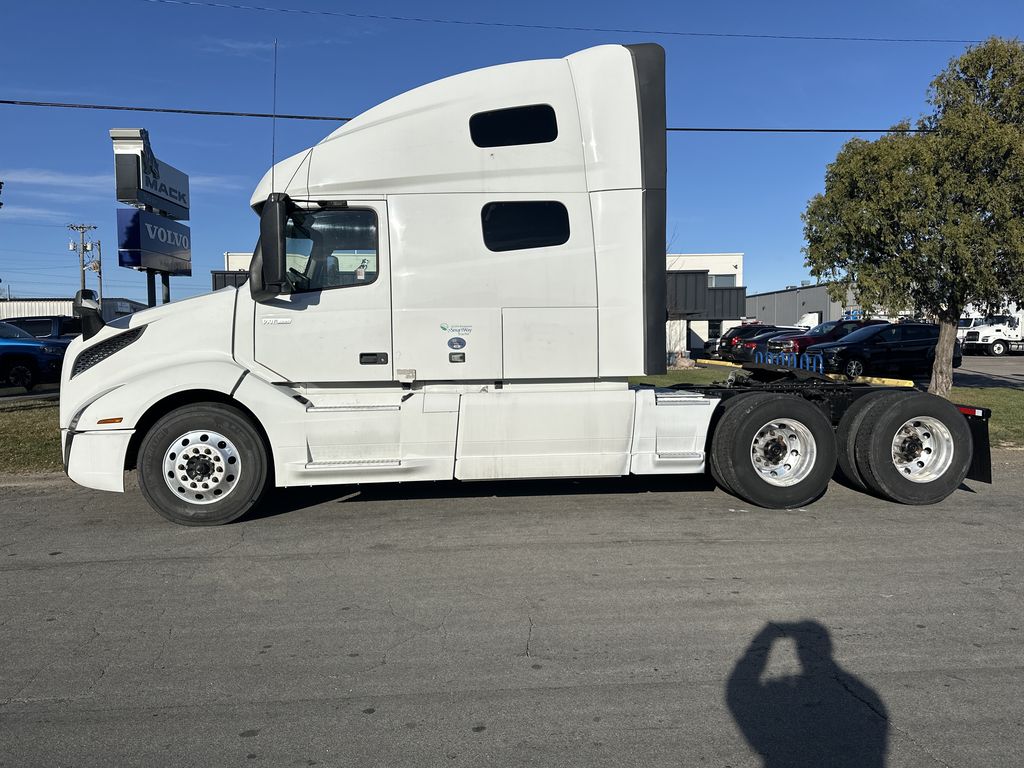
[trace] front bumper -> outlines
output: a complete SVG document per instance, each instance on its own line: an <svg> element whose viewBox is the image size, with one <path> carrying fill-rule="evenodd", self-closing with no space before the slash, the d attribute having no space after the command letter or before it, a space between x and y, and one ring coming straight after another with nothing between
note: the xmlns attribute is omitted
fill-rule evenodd
<svg viewBox="0 0 1024 768"><path fill-rule="evenodd" d="M63 462L65 471L69 478L81 485L98 490L123 492L124 488L123 478L126 453L135 430L76 431L64 429L62 435Z"/></svg>

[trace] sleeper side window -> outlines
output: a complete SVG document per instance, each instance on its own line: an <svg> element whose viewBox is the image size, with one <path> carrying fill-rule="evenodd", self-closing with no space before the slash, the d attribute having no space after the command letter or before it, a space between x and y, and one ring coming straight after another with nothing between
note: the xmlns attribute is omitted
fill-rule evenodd
<svg viewBox="0 0 1024 768"><path fill-rule="evenodd" d="M484 148L506 146L546 143L554 141L558 136L557 124L554 110L550 105L537 104L477 113L471 116L469 123L472 141L478 147Z"/></svg>
<svg viewBox="0 0 1024 768"><path fill-rule="evenodd" d="M487 203L483 208L481 214L484 243L489 250L496 252L558 246L568 241L570 234L568 212L562 203L555 201L512 201Z"/></svg>
<svg viewBox="0 0 1024 768"><path fill-rule="evenodd" d="M290 216L286 229L286 275L294 293L373 284L378 276L378 227L376 211L361 209L298 211Z"/></svg>

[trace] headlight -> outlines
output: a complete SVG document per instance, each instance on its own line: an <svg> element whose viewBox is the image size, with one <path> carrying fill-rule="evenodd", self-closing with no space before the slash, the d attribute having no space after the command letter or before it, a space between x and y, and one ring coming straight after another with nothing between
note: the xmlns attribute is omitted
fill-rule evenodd
<svg viewBox="0 0 1024 768"><path fill-rule="evenodd" d="M984 343L989 342L990 338L989 336L985 336L981 338L981 342Z"/></svg>
<svg viewBox="0 0 1024 768"><path fill-rule="evenodd" d="M66 349L62 347L47 346L43 346L41 351L45 354L56 355L62 355Z"/></svg>
<svg viewBox="0 0 1024 768"><path fill-rule="evenodd" d="M840 347L835 347L827 349L825 353L828 355L835 355L842 352L848 348L845 346L838 346Z"/></svg>

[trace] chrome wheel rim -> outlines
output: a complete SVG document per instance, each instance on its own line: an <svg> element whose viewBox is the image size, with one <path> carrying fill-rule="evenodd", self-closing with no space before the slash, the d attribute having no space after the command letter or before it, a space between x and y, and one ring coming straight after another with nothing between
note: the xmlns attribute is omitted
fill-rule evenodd
<svg viewBox="0 0 1024 768"><path fill-rule="evenodd" d="M217 432L209 430L193 430L180 436L171 443L165 452L163 463L164 479L168 487L176 497L190 504L205 505L216 503L230 494L238 484L242 466L237 448L228 438Z"/></svg>
<svg viewBox="0 0 1024 768"><path fill-rule="evenodd" d="M805 479L814 468L816 456L816 442L809 428L801 422L790 419L780 419L765 424L756 432L751 444L750 451L751 463L758 476L765 482L773 486L784 487L795 485Z"/></svg>
<svg viewBox="0 0 1024 768"><path fill-rule="evenodd" d="M893 463L898 473L908 480L918 483L926 483L934 481L944 475L951 465L954 453L954 441L948 428L939 420L931 417L915 417L906 421L896 432L891 443L891 454Z"/></svg>
<svg viewBox="0 0 1024 768"><path fill-rule="evenodd" d="M864 371L864 365L859 361L854 360L847 363L846 372L849 377L854 378L863 375Z"/></svg>

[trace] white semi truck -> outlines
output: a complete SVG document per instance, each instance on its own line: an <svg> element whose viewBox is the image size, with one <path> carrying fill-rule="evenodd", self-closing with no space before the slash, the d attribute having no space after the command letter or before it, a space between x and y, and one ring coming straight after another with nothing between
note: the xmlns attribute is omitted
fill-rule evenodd
<svg viewBox="0 0 1024 768"><path fill-rule="evenodd" d="M964 354L988 354L994 356L1002 356L1012 352L1019 353L1024 352L1024 329L1021 322L1024 317L1024 311L1014 309L1011 313L1000 315L991 315L974 324L965 331L961 344Z"/></svg>
<svg viewBox="0 0 1024 768"><path fill-rule="evenodd" d="M663 49L648 45L593 47L562 59L511 63L451 77L402 94L353 119L318 144L273 166L251 197L261 226L248 284L148 310L103 326L85 293L76 301L88 329L68 350L63 371L60 416L64 463L71 479L90 488L123 492L125 471L137 470L141 493L158 512L178 524L206 525L229 522L259 503L268 487L412 481L711 473L723 488L757 505L780 508L801 506L822 495L838 461L849 480L898 502L931 504L951 494L966 476L990 481L986 411L960 408L912 389L876 389L764 368L718 387L631 387L628 378L665 372L665 217L666 151Z"/></svg>

